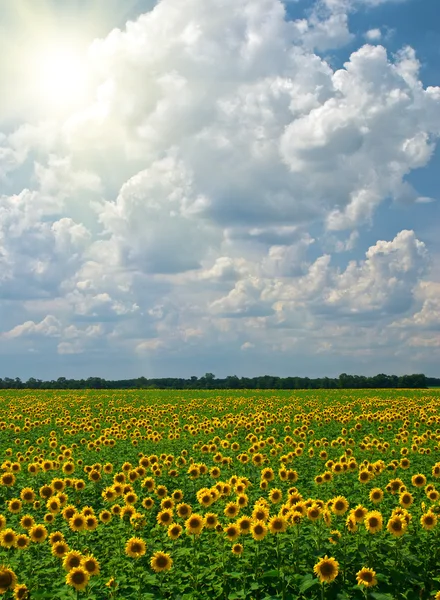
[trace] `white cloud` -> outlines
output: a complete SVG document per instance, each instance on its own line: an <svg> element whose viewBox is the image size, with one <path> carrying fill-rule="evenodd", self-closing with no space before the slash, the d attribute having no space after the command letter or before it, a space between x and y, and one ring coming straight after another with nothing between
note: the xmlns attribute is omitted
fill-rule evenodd
<svg viewBox="0 0 440 600"><path fill-rule="evenodd" d="M37 323L30 321L26 321L25 323L16 326L9 331L3 333L1 337L8 339L18 338L23 336L26 337L40 335L50 337L60 337L61 326L60 322L52 315L47 315L41 322Z"/></svg>
<svg viewBox="0 0 440 600"><path fill-rule="evenodd" d="M377 208L389 199L408 206L427 199L408 183L407 174L428 164L440 133L440 88L422 86L419 61L410 47L391 57L379 42L382 30L371 29L364 35L376 45L364 44L336 72L319 54L356 41L349 29L349 11L381 3L373 0L322 0L301 18L289 22L281 0L227 0L211 3L201 0L161 0L154 9L92 44L89 56L95 79L96 97L90 106L63 119L20 124L16 131L0 134L0 178L14 189L0 197L0 295L10 323L1 339L32 344L38 339L63 356L86 353L93 348L114 348L126 356L172 356L188 348L208 356L210 350L230 344L245 359L249 349L354 354L370 356L368 344L383 348L412 329L436 322L438 309L432 285L428 287L428 251L417 232L404 230L389 241L378 241L361 257L364 226L373 228ZM366 347L358 339L364 334Z"/></svg>
<svg viewBox="0 0 440 600"><path fill-rule="evenodd" d="M365 37L368 41L373 42L378 41L381 39L382 35L381 30L377 28L376 28L368 30L365 34Z"/></svg>

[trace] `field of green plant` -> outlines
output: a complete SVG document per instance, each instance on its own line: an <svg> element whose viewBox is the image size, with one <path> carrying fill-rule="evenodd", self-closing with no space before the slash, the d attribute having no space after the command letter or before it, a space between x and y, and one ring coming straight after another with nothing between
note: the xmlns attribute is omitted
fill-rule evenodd
<svg viewBox="0 0 440 600"><path fill-rule="evenodd" d="M265 391L54 391L48 392L2 391L0 398L0 592L4 598L61 600L71 598L145 600L160 598L193 599L347 599L404 600L440 598L440 493L437 488L440 473L440 390L409 391L399 390Z"/></svg>

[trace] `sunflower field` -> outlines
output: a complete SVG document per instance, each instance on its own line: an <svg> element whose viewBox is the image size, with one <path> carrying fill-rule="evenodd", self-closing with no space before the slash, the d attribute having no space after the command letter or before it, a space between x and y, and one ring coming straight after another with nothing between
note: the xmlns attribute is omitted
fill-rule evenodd
<svg viewBox="0 0 440 600"><path fill-rule="evenodd" d="M69 598L147 600L158 598L248 600L339 599L406 600L440 598L440 390L398 390L222 391L28 391L2 390L0 398L0 593L4 598L65 600Z"/></svg>

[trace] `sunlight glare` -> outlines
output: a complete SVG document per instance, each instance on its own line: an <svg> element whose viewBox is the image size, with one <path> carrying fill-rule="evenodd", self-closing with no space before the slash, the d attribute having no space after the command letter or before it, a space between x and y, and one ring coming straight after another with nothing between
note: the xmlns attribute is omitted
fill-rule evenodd
<svg viewBox="0 0 440 600"><path fill-rule="evenodd" d="M71 49L60 46L55 46L40 53L34 58L36 82L40 103L44 104L49 110L61 110L75 107L83 102L87 94L87 67L85 62L78 53Z"/></svg>

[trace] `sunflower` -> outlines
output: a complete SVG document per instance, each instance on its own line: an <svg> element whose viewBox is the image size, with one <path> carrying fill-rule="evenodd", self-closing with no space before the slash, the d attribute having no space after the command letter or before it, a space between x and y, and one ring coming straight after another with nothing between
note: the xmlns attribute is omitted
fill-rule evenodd
<svg viewBox="0 0 440 600"><path fill-rule="evenodd" d="M29 595L29 590L27 586L24 584L19 584L14 586L14 599L17 600L26 600L31 597Z"/></svg>
<svg viewBox="0 0 440 600"><path fill-rule="evenodd" d="M351 533L355 533L358 529L357 523L353 515L352 514L348 514L348 515L345 522L347 528Z"/></svg>
<svg viewBox="0 0 440 600"><path fill-rule="evenodd" d="M182 532L182 527L180 524L174 523L170 525L169 526L167 532L168 537L173 540L179 538Z"/></svg>
<svg viewBox="0 0 440 600"><path fill-rule="evenodd" d="M321 516L322 513L320 508L315 504L314 504L307 509L307 517L310 521L314 522L318 520Z"/></svg>
<svg viewBox="0 0 440 600"><path fill-rule="evenodd" d="M66 578L66 583L74 588L78 591L82 591L86 588L90 578L90 576L87 572L83 567L79 566L74 568L67 573Z"/></svg>
<svg viewBox="0 0 440 600"><path fill-rule="evenodd" d="M56 492L61 492L63 491L65 487L65 483L63 479L57 478L53 478L51 484L53 488Z"/></svg>
<svg viewBox="0 0 440 600"><path fill-rule="evenodd" d="M303 517L306 516L308 508L306 505L307 504L303 501L301 501L294 503L292 506L292 510L301 514Z"/></svg>
<svg viewBox="0 0 440 600"><path fill-rule="evenodd" d="M136 504L137 500L138 502L138 498L137 494L131 491L124 495L124 500L126 504ZM170 507L162 507L165 508L172 508Z"/></svg>
<svg viewBox="0 0 440 600"><path fill-rule="evenodd" d="M369 471L363 469L359 471L358 479L360 483L366 483L371 479L371 475Z"/></svg>
<svg viewBox="0 0 440 600"><path fill-rule="evenodd" d="M161 511L157 514L156 519L159 524L163 526L167 526L171 524L173 520L173 512L171 509L167 509Z"/></svg>
<svg viewBox="0 0 440 600"><path fill-rule="evenodd" d="M150 497L145 497L142 501L142 507L146 509L146 510L150 510L153 508L154 504L154 499Z"/></svg>
<svg viewBox="0 0 440 600"><path fill-rule="evenodd" d="M282 495L283 495L281 490L277 488L273 488L270 492L269 494L269 498L271 502L275 504L281 501L282 499Z"/></svg>
<svg viewBox="0 0 440 600"><path fill-rule="evenodd" d="M426 479L425 475L421 474L416 474L412 476L411 481L412 485L416 487L420 488L426 485Z"/></svg>
<svg viewBox="0 0 440 600"><path fill-rule="evenodd" d="M79 513L75 513L69 521L69 526L72 531L83 531L85 528L85 522L86 520L83 514Z"/></svg>
<svg viewBox="0 0 440 600"><path fill-rule="evenodd" d="M66 462L65 464L64 462L62 469L64 474L66 475L70 475L74 472L75 468L75 465L71 462Z"/></svg>
<svg viewBox="0 0 440 600"><path fill-rule="evenodd" d="M379 488L373 488L370 492L369 497L370 501L376 504L380 503L382 500L384 495L383 491Z"/></svg>
<svg viewBox="0 0 440 600"><path fill-rule="evenodd" d="M205 488L204 490L197 494L197 498L199 502L202 506L207 507L211 505L213 501L213 499L209 490Z"/></svg>
<svg viewBox="0 0 440 600"><path fill-rule="evenodd" d="M171 509L175 508L174 507L175 502L174 501L171 497L167 497L163 499L160 504L162 510Z"/></svg>
<svg viewBox="0 0 440 600"><path fill-rule="evenodd" d="M250 533L251 526L252 522L252 519L246 516L243 516L236 521L236 525L239 527L241 535Z"/></svg>
<svg viewBox="0 0 440 600"><path fill-rule="evenodd" d="M10 472L5 472L7 473L2 474L0 478L0 482L2 486L3 485L7 487L12 487L15 483L16 479L14 474Z"/></svg>
<svg viewBox="0 0 440 600"><path fill-rule="evenodd" d="M226 517L232 518L236 517L240 509L240 508L236 502L229 502L226 506L224 510L224 513Z"/></svg>
<svg viewBox="0 0 440 600"><path fill-rule="evenodd" d="M99 563L96 558L91 555L87 555L82 559L81 564L81 565L84 569L90 576L97 575L100 573L100 567Z"/></svg>
<svg viewBox="0 0 440 600"><path fill-rule="evenodd" d="M15 573L9 568L1 564L0 569L0 594L4 593L9 589L14 589L17 583L17 577Z"/></svg>
<svg viewBox="0 0 440 600"><path fill-rule="evenodd" d="M107 486L101 493L102 498L107 502L112 502L117 496L117 494L113 486Z"/></svg>
<svg viewBox="0 0 440 600"><path fill-rule="evenodd" d="M65 541L58 541L53 544L51 548L51 552L53 556L60 558L64 558L69 551L69 547Z"/></svg>
<svg viewBox="0 0 440 600"><path fill-rule="evenodd" d="M55 515L54 514L49 512L44 515L44 519L45 523L49 524L53 523L55 519Z"/></svg>
<svg viewBox="0 0 440 600"><path fill-rule="evenodd" d="M389 485L390 488L390 492L393 494L397 493L401 487L401 486L405 484L403 482L400 478L396 478L391 480L390 481L387 487L387 490ZM425 478L425 482L426 484L426 480ZM424 485L424 484L425 483L421 484Z"/></svg>
<svg viewBox="0 0 440 600"><path fill-rule="evenodd" d="M62 515L64 519L68 521L72 518L75 513L76 515L76 510L75 506L71 505L70 505L63 507Z"/></svg>
<svg viewBox="0 0 440 600"><path fill-rule="evenodd" d="M223 530L226 535L227 539L232 542L236 540L240 535L240 531L239 527L235 524L230 524L225 526Z"/></svg>
<svg viewBox="0 0 440 600"><path fill-rule="evenodd" d="M165 485L160 485L156 488L155 492L156 494L159 498L163 498L167 496L168 492L168 491Z"/></svg>
<svg viewBox="0 0 440 600"><path fill-rule="evenodd" d="M378 511L371 511L366 514L364 520L364 524L368 532L374 534L382 529L383 523L383 519L382 514Z"/></svg>
<svg viewBox="0 0 440 600"><path fill-rule="evenodd" d="M394 537L398 537L402 536L405 532L407 528L407 522L404 517L398 514L396 514L390 518L387 525L387 529Z"/></svg>
<svg viewBox="0 0 440 600"><path fill-rule="evenodd" d="M12 513L13 514L17 514L21 511L22 507L22 503L20 499L14 498L10 500L9 500L7 504L8 506L8 511Z"/></svg>
<svg viewBox="0 0 440 600"><path fill-rule="evenodd" d="M436 502L439 499L440 495L438 491L434 489L434 490L429 491L427 494L428 499L432 502Z"/></svg>
<svg viewBox="0 0 440 600"><path fill-rule="evenodd" d="M64 535L63 533L59 531L55 531L55 532L50 533L48 537L48 540L51 545L58 542L63 541L64 541Z"/></svg>
<svg viewBox="0 0 440 600"><path fill-rule="evenodd" d="M266 537L268 530L266 525L264 521L258 520L252 522L251 529L251 534L254 540L259 541L263 539Z"/></svg>
<svg viewBox="0 0 440 600"><path fill-rule="evenodd" d="M327 555L323 558L322 557L316 565L315 563L313 570L319 579L321 583L329 583L333 581L337 576L339 571L339 563L333 558L328 558Z"/></svg>
<svg viewBox="0 0 440 600"><path fill-rule="evenodd" d="M128 556L136 559L141 557L145 555L146 551L146 544L144 540L136 537L131 537L127 542L125 546L125 552Z"/></svg>
<svg viewBox="0 0 440 600"><path fill-rule="evenodd" d="M103 509L99 514L99 518L101 522L105 524L110 522L112 518L112 514L109 510Z"/></svg>
<svg viewBox="0 0 440 600"><path fill-rule="evenodd" d="M372 587L377 585L376 573L374 570L364 567L356 574L357 580L357 584L367 587Z"/></svg>
<svg viewBox="0 0 440 600"><path fill-rule="evenodd" d="M333 499L333 503L331 509L333 513L337 515L341 515L345 514L349 507L349 504L345 497L341 496L339 496Z"/></svg>
<svg viewBox="0 0 440 600"><path fill-rule="evenodd" d="M332 530L330 533L330 537L328 538L329 542L335 545L339 542L340 539L342 534L337 530Z"/></svg>
<svg viewBox="0 0 440 600"><path fill-rule="evenodd" d="M330 528L332 517L331 512L327 509L324 509L322 513L324 521L328 528L329 526Z"/></svg>
<svg viewBox="0 0 440 600"><path fill-rule="evenodd" d="M261 473L261 479L268 482L273 481L275 476L274 477L274 473L273 469L269 468L264 468ZM254 459L258 456L256 455L255 454Z"/></svg>
<svg viewBox="0 0 440 600"><path fill-rule="evenodd" d="M4 528L6 525L7 521L4 515L0 514L0 530Z"/></svg>
<svg viewBox="0 0 440 600"><path fill-rule="evenodd" d="M216 513L206 513L204 516L205 521L205 525L207 529L215 529L218 523L218 517Z"/></svg>
<svg viewBox="0 0 440 600"><path fill-rule="evenodd" d="M234 555L241 555L243 554L244 548L242 544L238 543L237 543L232 546L231 551Z"/></svg>
<svg viewBox="0 0 440 600"><path fill-rule="evenodd" d="M399 502L401 506L406 508L407 507L411 506L414 500L412 494L406 491L405 491L400 494L399 498Z"/></svg>
<svg viewBox="0 0 440 600"><path fill-rule="evenodd" d="M361 505L357 505L351 512L357 523L362 523L365 517L365 516L368 512L368 510L364 507Z"/></svg>
<svg viewBox="0 0 440 600"><path fill-rule="evenodd" d="M185 522L186 531L188 535L199 535L203 529L204 525L204 519L201 515L194 513L188 518Z"/></svg>
<svg viewBox="0 0 440 600"><path fill-rule="evenodd" d="M437 524L438 519L436 514L430 511L427 512L421 516L420 521L422 528L426 530L430 530L434 528Z"/></svg>
<svg viewBox="0 0 440 600"><path fill-rule="evenodd" d="M406 509L399 506L395 508L394 508L391 516L393 517L397 515L398 516L405 520L406 524L408 525L412 518L412 516Z"/></svg>
<svg viewBox="0 0 440 600"><path fill-rule="evenodd" d="M172 566L173 561L169 554L164 552L156 551L152 556L150 562L151 568L156 572L160 572L170 570Z"/></svg>
<svg viewBox="0 0 440 600"><path fill-rule="evenodd" d="M43 485L40 489L39 491L40 497L46 500L47 500L53 495L54 491L50 485Z"/></svg>
<svg viewBox="0 0 440 600"><path fill-rule="evenodd" d="M89 531L95 530L98 526L98 520L95 515L90 515L85 518L85 529Z"/></svg>
<svg viewBox="0 0 440 600"><path fill-rule="evenodd" d="M20 550L24 550L28 548L31 542L30 538L25 534L18 534L16 540L15 544L16 548Z"/></svg>
<svg viewBox="0 0 440 600"><path fill-rule="evenodd" d="M177 505L176 510L177 513L179 517L184 518L188 518L192 513L192 508L189 504L185 503L181 503Z"/></svg>
<svg viewBox="0 0 440 600"><path fill-rule="evenodd" d="M271 533L276 534L285 532L287 529L287 525L288 525L287 521L284 517L280 516L274 516L269 520L268 527Z"/></svg>
<svg viewBox="0 0 440 600"><path fill-rule="evenodd" d="M64 555L63 564L63 568L67 571L71 571L71 570L80 566L82 558L83 558L81 553L72 549L71 551Z"/></svg>
<svg viewBox="0 0 440 600"><path fill-rule="evenodd" d="M10 528L5 528L7 529L3 529L0 533L0 542L1 546L8 549L14 547L16 542L17 536L17 535L14 530Z"/></svg>
<svg viewBox="0 0 440 600"><path fill-rule="evenodd" d="M269 509L265 506L260 503L254 505L254 508L252 512L252 516L253 520L258 521L262 521L266 522L269 517Z"/></svg>

